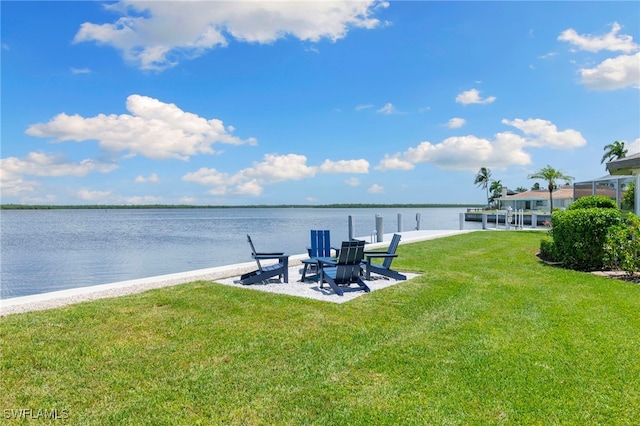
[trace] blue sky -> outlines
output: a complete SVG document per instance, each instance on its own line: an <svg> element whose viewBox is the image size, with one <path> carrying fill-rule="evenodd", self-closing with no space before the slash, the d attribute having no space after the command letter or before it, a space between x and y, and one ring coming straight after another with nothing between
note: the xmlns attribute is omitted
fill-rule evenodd
<svg viewBox="0 0 640 426"><path fill-rule="evenodd" d="M191 2L185 1L59 2L1 1L1 179L3 203L48 204L186 204L212 205L366 203L485 203L486 192L472 183L480 167L490 167L493 178L510 188L530 187L536 182L526 177L549 164L580 182L607 174L601 161L605 145L617 140L627 143L629 154L640 151L640 2L378 2L368 1L302 2Z"/></svg>

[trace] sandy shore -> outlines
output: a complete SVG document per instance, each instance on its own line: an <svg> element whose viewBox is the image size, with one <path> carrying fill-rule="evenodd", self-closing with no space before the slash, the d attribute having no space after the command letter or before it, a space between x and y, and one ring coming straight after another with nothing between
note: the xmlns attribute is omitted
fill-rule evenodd
<svg viewBox="0 0 640 426"><path fill-rule="evenodd" d="M242 274L256 269L255 261L146 278L65 290L0 300L0 315L5 315L54 308L80 302L139 293L152 289L177 285L200 280L213 281L228 285L237 285L246 289L278 293L340 303L350 300L363 294L362 292L350 292L341 297L336 295L327 287L320 289L318 283L298 283L301 261L308 257L305 253L290 256L290 278L288 284L272 283L244 286L233 283ZM421 230L402 232L401 244L433 239L474 231L472 230ZM367 283L373 291L397 283L392 280L375 279ZM393 234L385 234L382 243L367 244L367 250L388 246ZM366 237L361 239L369 241Z"/></svg>

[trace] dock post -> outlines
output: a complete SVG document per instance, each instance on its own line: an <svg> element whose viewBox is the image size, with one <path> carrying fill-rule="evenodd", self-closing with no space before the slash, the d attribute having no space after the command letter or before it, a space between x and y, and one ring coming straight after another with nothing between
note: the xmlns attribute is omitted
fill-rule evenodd
<svg viewBox="0 0 640 426"><path fill-rule="evenodd" d="M348 215L348 239L349 241L353 241L354 239L354 232L353 219L352 215Z"/></svg>
<svg viewBox="0 0 640 426"><path fill-rule="evenodd" d="M419 212L417 213L416 214L416 230L420 230L421 226L421 213Z"/></svg>
<svg viewBox="0 0 640 426"><path fill-rule="evenodd" d="M402 214L403 213L398 213L397 216L397 229L399 233L403 232Z"/></svg>
<svg viewBox="0 0 640 426"><path fill-rule="evenodd" d="M484 213L482 213L482 229L485 230L487 229L488 214Z"/></svg>
<svg viewBox="0 0 640 426"><path fill-rule="evenodd" d="M465 214L463 213L459 213L459 229L462 230L464 229Z"/></svg>
<svg viewBox="0 0 640 426"><path fill-rule="evenodd" d="M531 227L535 229L536 227L537 229L537 214L533 212L532 211L531 218Z"/></svg>
<svg viewBox="0 0 640 426"><path fill-rule="evenodd" d="M377 242L383 242L384 230L383 222L383 218L381 215L377 214L375 218L376 220L376 228Z"/></svg>

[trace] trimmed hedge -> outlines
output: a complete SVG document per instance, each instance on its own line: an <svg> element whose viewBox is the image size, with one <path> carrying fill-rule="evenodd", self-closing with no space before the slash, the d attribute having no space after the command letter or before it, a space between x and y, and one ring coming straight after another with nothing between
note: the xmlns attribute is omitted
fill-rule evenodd
<svg viewBox="0 0 640 426"><path fill-rule="evenodd" d="M593 195L580 198L572 203L567 207L567 210L572 210L590 208L604 208L619 209L615 201L608 197L600 195Z"/></svg>
<svg viewBox="0 0 640 426"><path fill-rule="evenodd" d="M552 214L553 229L549 232L553 239L553 250L549 246L544 247L545 251L557 257L552 260L560 262L567 268L578 270L590 271L602 269L605 264L605 246L609 229L614 226L622 225L622 214L620 210L611 208L578 208L564 211L557 211Z"/></svg>
<svg viewBox="0 0 640 426"><path fill-rule="evenodd" d="M636 273L640 270L640 217L630 213L627 216L623 224L612 227L608 230L608 234L604 249L606 253L604 258L605 266L612 269L625 271L628 275L632 275Z"/></svg>

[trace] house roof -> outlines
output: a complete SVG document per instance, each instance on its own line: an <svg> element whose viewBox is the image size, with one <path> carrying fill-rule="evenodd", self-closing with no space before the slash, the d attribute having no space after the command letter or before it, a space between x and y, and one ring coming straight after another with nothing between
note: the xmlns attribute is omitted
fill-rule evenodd
<svg viewBox="0 0 640 426"><path fill-rule="evenodd" d="M548 190L531 190L499 198L502 200L546 200L549 198L549 194ZM563 186L552 192L554 200L565 199L573 199L573 188L570 186Z"/></svg>
<svg viewBox="0 0 640 426"><path fill-rule="evenodd" d="M634 171L638 172L640 168L640 152L629 156L611 161L606 164L607 169L611 175L630 175Z"/></svg>
<svg viewBox="0 0 640 426"><path fill-rule="evenodd" d="M574 185L587 184L592 184L595 182L601 182L618 181L623 180L627 178L634 178L634 176L632 175L613 175L609 174L601 177L584 181L578 182L574 182Z"/></svg>

